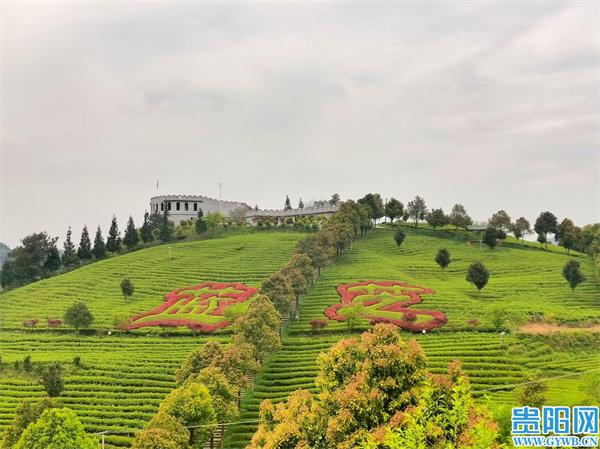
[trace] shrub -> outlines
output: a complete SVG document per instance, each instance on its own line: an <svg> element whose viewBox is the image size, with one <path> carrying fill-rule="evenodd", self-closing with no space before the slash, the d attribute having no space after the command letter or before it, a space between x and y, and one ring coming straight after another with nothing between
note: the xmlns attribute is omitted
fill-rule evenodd
<svg viewBox="0 0 600 449"><path fill-rule="evenodd" d="M63 321L59 319L56 319L48 318L47 322L47 326L53 328L61 326L63 323Z"/></svg>
<svg viewBox="0 0 600 449"><path fill-rule="evenodd" d="M321 319L314 319L310 321L311 328L314 333L318 332L322 329L326 327L328 324L327 320Z"/></svg>
<svg viewBox="0 0 600 449"><path fill-rule="evenodd" d="M407 321L412 322L416 320L417 319L417 315L416 313L411 311L406 311L408 312L404 312L404 319Z"/></svg>
<svg viewBox="0 0 600 449"><path fill-rule="evenodd" d="M24 321L23 324L26 327L34 327L37 325L38 321L38 319L30 319Z"/></svg>
<svg viewBox="0 0 600 449"><path fill-rule="evenodd" d="M480 324L480 320L476 319L471 319L467 321L467 325L468 324L473 327L479 326Z"/></svg>
<svg viewBox="0 0 600 449"><path fill-rule="evenodd" d="M81 357L79 356L75 356L73 359L73 365L77 367L81 366Z"/></svg>

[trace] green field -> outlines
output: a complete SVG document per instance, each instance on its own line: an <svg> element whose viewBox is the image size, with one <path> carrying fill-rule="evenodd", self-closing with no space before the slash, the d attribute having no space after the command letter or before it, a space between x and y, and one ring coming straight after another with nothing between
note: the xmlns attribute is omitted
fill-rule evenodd
<svg viewBox="0 0 600 449"><path fill-rule="evenodd" d="M355 243L352 250L345 252L336 263L325 270L308 295L301 302L300 321L291 324L282 350L271 357L257 381L256 389L244 398L242 420L257 420L259 403L264 399L283 400L296 389L314 389L314 381L317 371L316 359L318 354L345 336L346 324L332 321L317 336L311 336L310 320L325 318L322 311L341 300L336 289L341 284L366 280L406 282L435 290L435 295L423 295L423 302L410 308L442 310L448 318L448 324L425 335L416 335L426 352L432 372L442 372L451 360L460 359L471 380L476 396L495 407L515 404L516 394L513 388L501 390L499 386L521 382L526 371L542 370L545 376L557 376L585 371L600 366L600 348L578 349L577 353L554 350L538 337L508 334L503 337L494 331L488 311L501 304L516 318L525 318L531 314L543 314L567 321L581 321L600 318L600 290L595 279L593 265L588 256L568 256L559 250L545 252L535 247L510 244L491 250L457 241L451 235L404 228L408 236L399 250L394 243L392 229L373 230L367 238ZM550 382L548 398L551 403L563 405L575 404L582 399L581 376ZM479 297L475 290L465 279L467 267L474 260L482 260L491 272L490 281ZM562 267L569 257L577 257L588 279L572 294L561 274ZM241 448L246 445L256 428L253 423L230 427L226 437L225 447ZM435 254L443 246L450 250L453 261L443 274L434 260ZM474 328L466 322L475 318L482 323ZM354 332L371 327L366 319ZM403 331L406 338L414 338L415 334Z"/></svg>
<svg viewBox="0 0 600 449"><path fill-rule="evenodd" d="M287 262L291 256L296 243L304 234L293 232L262 232L249 234L235 235L223 238L158 246L98 262L56 277L40 281L15 290L0 294L0 329L23 329L23 320L39 319L38 327L45 328L47 318L61 318L68 307L76 301L84 301L96 319L92 327L112 328L116 317L126 317L149 310L164 302L164 295L175 289L191 286L204 281L229 282L239 282L252 286L258 286L262 280ZM126 277L130 278L136 288L131 300L125 301L120 289L120 281Z"/></svg>
<svg viewBox="0 0 600 449"><path fill-rule="evenodd" d="M174 371L189 352L208 337L192 337L185 327L180 337L164 336L159 328L142 328L129 335L82 336L69 329L48 332L45 321L46 317L61 317L67 307L76 300L85 301L96 318L95 328L112 328L114 314L127 315L148 310L162 303L166 292L205 281L240 282L255 286L290 259L296 243L304 234L293 232L261 232L226 237L220 239L183 243L156 247L105 260L53 278L0 294L0 313L3 329L0 333L0 430L10 422L16 405L24 399L44 396L45 392L35 376L13 368L13 363L30 354L35 367L54 361L64 362L66 367L66 384L61 401L76 411L89 432L109 431L121 433L106 437L111 446L128 446L135 431L141 429L156 411L159 403L175 386ZM124 276L130 277L136 288L133 299L126 302L120 292L119 283ZM37 317L40 322L34 332L23 327L22 321ZM81 357L82 367L74 367L71 360L76 356Z"/></svg>
<svg viewBox="0 0 600 449"><path fill-rule="evenodd" d="M582 372L600 366L600 348L580 346L575 350L558 350L541 337L516 334L500 335L493 327L489 311L499 305L506 307L514 323L535 315L566 323L579 323L600 319L600 292L590 258L580 255L569 256L554 248L549 252L508 242L492 251L457 240L450 234L406 228L407 237L400 249L395 246L392 229L377 229L355 244L332 265L324 269L308 295L301 300L300 320L289 324L283 340L283 349L269 356L254 388L243 397L241 421L256 421L259 403L267 398L279 401L298 388L314 389L317 355L346 335L346 323L331 321L318 335L312 335L310 320L325 319L324 310L340 301L337 286L360 281L397 281L433 289L435 293L422 295L422 302L410 308L441 310L447 317L449 323L422 336L403 331L407 339L415 337L424 345L432 372L442 372L449 361L461 358L478 398L495 406L515 404L516 393L513 388L498 388L520 382L527 371L542 370L547 377ZM21 400L45 395L35 376L13 368L13 363L30 354L35 366L53 361L65 362L66 387L61 401L78 412L88 432L113 431L107 440L111 447L126 447L135 431L141 428L154 413L161 399L174 387L174 370L188 352L208 337L193 337L187 328L181 328L178 334L145 327L128 334L80 335L66 327L51 331L46 328L46 318L60 318L67 307L78 299L87 303L96 318L93 328L112 329L115 317L147 311L161 304L167 292L207 281L240 282L257 288L261 281L286 263L303 234L277 231L235 235L218 239L159 246L110 259L0 295L0 354L2 361L0 376L0 430L10 422L15 407ZM550 382L549 401L555 404L573 405L582 399L581 377L574 376ZM562 266L571 256L580 260L587 279L573 295L561 275ZM473 260L482 260L491 271L491 279L480 295L465 279L466 269ZM257 426L252 422L228 427L225 444L227 448L243 448ZM453 262L444 273L434 262L436 251L444 246L451 251ZM130 277L137 288L131 301L124 301L118 284L123 277ZM24 328L22 322L34 318L41 320L35 329ZM366 319L355 327L354 334L371 327ZM79 355L83 364L77 368L71 361ZM478 319L477 327L467 323ZM227 341L227 333L218 336Z"/></svg>

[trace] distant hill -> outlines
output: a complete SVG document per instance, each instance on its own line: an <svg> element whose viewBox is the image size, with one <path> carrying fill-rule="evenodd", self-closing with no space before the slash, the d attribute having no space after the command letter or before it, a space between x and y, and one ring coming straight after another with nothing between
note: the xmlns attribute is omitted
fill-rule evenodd
<svg viewBox="0 0 600 449"><path fill-rule="evenodd" d="M12 250L5 244L1 242L0 243L0 264L2 264L6 258L8 253Z"/></svg>

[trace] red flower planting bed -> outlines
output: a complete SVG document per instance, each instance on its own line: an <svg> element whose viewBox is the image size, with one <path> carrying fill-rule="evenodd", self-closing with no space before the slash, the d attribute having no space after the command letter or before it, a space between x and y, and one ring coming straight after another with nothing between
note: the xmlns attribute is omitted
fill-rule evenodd
<svg viewBox="0 0 600 449"><path fill-rule="evenodd" d="M158 326L163 328L176 327L187 327L195 331L206 333L226 327L230 324L228 320L213 317L223 317L224 311L233 305L247 301L258 290L240 283L205 282L191 287L186 287L175 290L165 295L165 302L152 310L135 315L131 318L125 328L131 330L149 326ZM208 311L211 301L216 303L216 307Z"/></svg>
<svg viewBox="0 0 600 449"><path fill-rule="evenodd" d="M366 308L363 316L373 324L380 323L391 323L407 330L418 332L444 326L447 322L447 318L443 312L435 310L428 310L410 309L408 308L423 301L421 295L435 294L433 289L411 285L407 283L395 281L364 281L340 285L337 289L342 301L333 305L324 310L324 315L332 320L341 321L347 320L339 309L352 306L355 299ZM397 313L398 319L380 315L378 311ZM384 299L389 300L390 295L396 299L393 303L383 304ZM359 300L365 296L369 296L369 299ZM378 295L378 298L371 298Z"/></svg>

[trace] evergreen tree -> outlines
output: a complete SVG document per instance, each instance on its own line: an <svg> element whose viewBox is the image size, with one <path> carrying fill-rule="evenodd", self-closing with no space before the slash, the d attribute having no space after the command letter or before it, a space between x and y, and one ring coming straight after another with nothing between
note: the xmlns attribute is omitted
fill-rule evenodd
<svg viewBox="0 0 600 449"><path fill-rule="evenodd" d="M207 231L207 225L205 220L204 219L203 212L201 208L198 212L198 216L195 223L195 229L197 234L201 234Z"/></svg>
<svg viewBox="0 0 600 449"><path fill-rule="evenodd" d="M473 262L470 266L467 273L466 280L475 285L478 290L479 295L482 288L488 283L489 277L489 272L485 266L480 262Z"/></svg>
<svg viewBox="0 0 600 449"><path fill-rule="evenodd" d="M123 244L129 249L131 249L138 245L139 241L139 236L132 217L130 215L128 221L123 240Z"/></svg>
<svg viewBox="0 0 600 449"><path fill-rule="evenodd" d="M44 268L49 272L53 272L58 270L61 266L61 258L57 248L54 243L48 250L46 260L44 263Z"/></svg>
<svg viewBox="0 0 600 449"><path fill-rule="evenodd" d="M304 210L304 204L301 198L300 198L298 206L298 209L302 210L303 208Z"/></svg>
<svg viewBox="0 0 600 449"><path fill-rule="evenodd" d="M395 232L394 237L394 239L398 247L400 247L403 242L404 241L406 236L404 232L400 229L399 229Z"/></svg>
<svg viewBox="0 0 600 449"><path fill-rule="evenodd" d="M106 250L114 254L120 250L121 246L121 241L120 234L118 228L116 216L113 216L107 239L106 246Z"/></svg>
<svg viewBox="0 0 600 449"><path fill-rule="evenodd" d="M568 218L565 218L558 227L557 237L559 245L560 245L567 249L567 254L569 254L571 249L580 241L583 239L582 231L579 227L575 226L572 220Z"/></svg>
<svg viewBox="0 0 600 449"><path fill-rule="evenodd" d="M168 212L165 208L161 222L160 229L159 228L160 234L160 240L163 242L168 242L172 240L173 236L173 228L171 223L168 218L169 216Z"/></svg>
<svg viewBox="0 0 600 449"><path fill-rule="evenodd" d="M442 270L446 268L451 262L450 253L446 248L441 248L438 252L435 258L436 263L442 268Z"/></svg>
<svg viewBox="0 0 600 449"><path fill-rule="evenodd" d="M150 220L149 213L146 211L144 215L144 219L140 234L141 234L141 239L143 243L150 243L154 240L154 236L152 232L152 228Z"/></svg>
<svg viewBox="0 0 600 449"><path fill-rule="evenodd" d="M120 284L121 290L126 300L131 297L134 291L134 287L133 284L130 279L126 278L124 278L121 282Z"/></svg>
<svg viewBox="0 0 600 449"><path fill-rule="evenodd" d="M563 269L563 275L568 282L573 292L578 285L586 279L581 271L581 267L579 262L575 260L569 260L565 265Z"/></svg>
<svg viewBox="0 0 600 449"><path fill-rule="evenodd" d="M92 250L91 243L87 226L84 225L81 236L79 247L77 251L77 255L79 259L83 262L91 260L93 255Z"/></svg>
<svg viewBox="0 0 600 449"><path fill-rule="evenodd" d="M42 382L47 393L49 397L58 397L62 392L64 388L64 383L62 375L62 366L58 363L52 363L42 374Z"/></svg>
<svg viewBox="0 0 600 449"><path fill-rule="evenodd" d="M292 209L291 203L289 198L290 197L286 195L286 198L284 206L284 210L288 210Z"/></svg>
<svg viewBox="0 0 600 449"><path fill-rule="evenodd" d="M506 234L503 230L492 227L488 227L485 232L483 236L483 241L489 248L493 250L497 245L498 238L502 240L506 238Z"/></svg>
<svg viewBox="0 0 600 449"><path fill-rule="evenodd" d="M67 268L71 268L78 263L78 259L74 244L73 243L71 238L72 232L69 226L67 233L65 241L63 245L64 251L63 250L62 261L63 265Z"/></svg>
<svg viewBox="0 0 600 449"><path fill-rule="evenodd" d="M106 246L102 235L100 226L98 226L94 241L94 245L92 250L94 257L98 260L104 258L106 254Z"/></svg>

